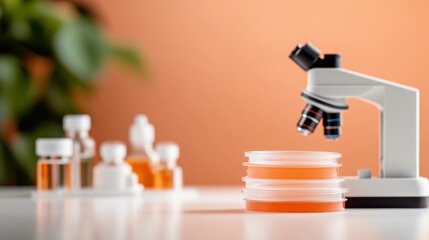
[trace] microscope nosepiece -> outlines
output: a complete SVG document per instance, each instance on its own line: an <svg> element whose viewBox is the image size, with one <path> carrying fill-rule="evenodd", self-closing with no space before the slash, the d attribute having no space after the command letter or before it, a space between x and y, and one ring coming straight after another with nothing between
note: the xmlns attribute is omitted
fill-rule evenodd
<svg viewBox="0 0 429 240"><path fill-rule="evenodd" d="M302 113L301 117L297 125L297 129L302 135L306 136L312 134L323 116L323 110L313 105L309 104L308 103Z"/></svg>

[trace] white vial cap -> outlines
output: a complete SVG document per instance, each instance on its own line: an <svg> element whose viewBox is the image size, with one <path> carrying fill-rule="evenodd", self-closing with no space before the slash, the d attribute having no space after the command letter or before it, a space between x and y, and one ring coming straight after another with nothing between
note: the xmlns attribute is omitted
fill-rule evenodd
<svg viewBox="0 0 429 240"><path fill-rule="evenodd" d="M71 139L67 138L41 138L36 140L36 153L38 156L45 157L50 156L71 157L73 154L73 142Z"/></svg>
<svg viewBox="0 0 429 240"><path fill-rule="evenodd" d="M180 154L179 146L175 143L171 142L166 142L162 143L158 143L155 148L155 149L159 156L161 161L166 161L173 164L174 163L175 164Z"/></svg>
<svg viewBox="0 0 429 240"><path fill-rule="evenodd" d="M155 132L154 127L153 125L149 123L147 116L142 114L140 114L135 117L134 122L131 126L129 132L129 138L132 145L136 145L138 146L148 144L153 144L153 143L155 139Z"/></svg>
<svg viewBox="0 0 429 240"><path fill-rule="evenodd" d="M102 144L101 143L100 152L101 157L104 162L113 163L121 163L123 162L126 155L126 146L121 142L112 141L110 142L106 142Z"/></svg>
<svg viewBox="0 0 429 240"><path fill-rule="evenodd" d="M65 115L63 119L63 129L66 131L89 131L91 128L91 119L89 115L83 114L76 114L72 115Z"/></svg>

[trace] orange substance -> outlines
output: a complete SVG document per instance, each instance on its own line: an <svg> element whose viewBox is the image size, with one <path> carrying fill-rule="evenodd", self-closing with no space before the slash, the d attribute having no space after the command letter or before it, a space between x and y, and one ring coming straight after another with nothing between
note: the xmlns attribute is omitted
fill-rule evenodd
<svg viewBox="0 0 429 240"><path fill-rule="evenodd" d="M336 212L344 210L344 201L336 202L269 202L246 200L246 208L251 211L274 212L288 212L295 213L328 212Z"/></svg>
<svg viewBox="0 0 429 240"><path fill-rule="evenodd" d="M38 161L37 166L37 191L44 191L64 189L71 189L71 181L70 174L71 168L69 163L65 164L53 164L50 162Z"/></svg>
<svg viewBox="0 0 429 240"><path fill-rule="evenodd" d="M138 180L141 185L142 183L145 188L153 188L154 186L154 172L153 174L151 163L150 165L150 160L146 158L133 157L129 157L126 161L131 167L134 173L138 176Z"/></svg>
<svg viewBox="0 0 429 240"><path fill-rule="evenodd" d="M336 178L338 175L338 166L334 167L306 168L303 167L299 168L285 167L262 167L248 166L247 172L248 176L254 178L277 179L325 179Z"/></svg>
<svg viewBox="0 0 429 240"><path fill-rule="evenodd" d="M155 172L154 177L154 188L157 189L173 189L174 185L174 175L172 170L167 168L163 168Z"/></svg>

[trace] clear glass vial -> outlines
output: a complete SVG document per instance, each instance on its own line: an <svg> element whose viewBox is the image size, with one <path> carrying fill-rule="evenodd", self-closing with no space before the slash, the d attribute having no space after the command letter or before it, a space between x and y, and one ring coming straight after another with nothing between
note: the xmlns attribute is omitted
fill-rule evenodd
<svg viewBox="0 0 429 240"><path fill-rule="evenodd" d="M63 121L63 128L66 132L66 136L73 139L74 145L74 157L73 161L71 165L72 177L72 185L73 189L77 190L83 187L90 187L92 184L92 170L94 162L95 154L95 142L89 135L89 131L91 128L91 119L89 115L81 114L77 115L68 115L64 116Z"/></svg>
<svg viewBox="0 0 429 240"><path fill-rule="evenodd" d="M36 139L36 153L39 158L37 162L37 191L61 191L70 190L71 186L70 165L71 159L73 152L73 143L71 139L65 138L45 138L45 139Z"/></svg>

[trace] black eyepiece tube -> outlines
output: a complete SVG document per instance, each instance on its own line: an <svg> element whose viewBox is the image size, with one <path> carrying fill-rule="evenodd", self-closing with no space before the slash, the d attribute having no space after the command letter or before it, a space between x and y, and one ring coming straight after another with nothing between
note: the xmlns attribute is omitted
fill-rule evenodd
<svg viewBox="0 0 429 240"><path fill-rule="evenodd" d="M306 71L310 69L320 58L319 57L320 53L318 49L311 45L311 44L308 43L303 46L299 45L292 51L289 57L298 65L303 69Z"/></svg>

